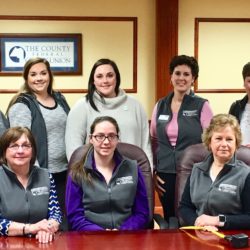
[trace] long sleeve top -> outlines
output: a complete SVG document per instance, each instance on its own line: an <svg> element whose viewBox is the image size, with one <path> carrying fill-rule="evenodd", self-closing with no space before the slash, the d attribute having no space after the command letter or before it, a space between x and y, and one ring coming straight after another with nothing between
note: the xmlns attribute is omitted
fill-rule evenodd
<svg viewBox="0 0 250 250"><path fill-rule="evenodd" d="M215 216L222 214L226 216L226 221L224 229L250 229L250 201L249 197L250 187L250 178L249 167L236 160L235 162L224 166L223 170L222 170L213 183L209 175L209 168L207 164L202 163L193 167L194 173L201 173L198 175L196 174L188 178L184 190L179 208L180 215L186 225L194 225L196 218L202 214L205 214Z"/></svg>
<svg viewBox="0 0 250 250"><path fill-rule="evenodd" d="M8 116L10 123L10 127L21 126L28 127L34 136L37 144L37 159L40 167L49 169L50 173L58 173L67 170L67 162L65 142L64 140L65 134L67 115L69 111L69 107L64 96L57 92L53 92L52 96L55 101L55 107L46 107L37 101L37 100L34 96L27 94L20 95L16 103L11 106L8 112Z"/></svg>
<svg viewBox="0 0 250 250"><path fill-rule="evenodd" d="M68 177L66 191L66 205L67 217L72 230L81 231L97 231L106 229L95 223L87 219L85 215L84 202L83 197L84 191L80 185L73 181L70 175ZM143 177L138 167L138 180L136 189L136 193L132 210L132 214L121 224L119 230L130 230L143 229L148 225L149 211L146 189ZM115 211L115 213L119 214L119 211ZM95 165L91 167L95 169ZM105 182L104 177L102 182Z"/></svg>
<svg viewBox="0 0 250 250"><path fill-rule="evenodd" d="M51 174L47 173L47 170L33 166L29 178L28 184L26 189L21 185L16 176L8 167L2 166L0 170L1 177L0 178L1 187L0 196L0 235L8 235L8 229L12 221L23 223L35 223L43 219L55 219L59 223L63 222L60 208L57 198L54 179ZM9 196L11 192L11 199Z"/></svg>
<svg viewBox="0 0 250 250"><path fill-rule="evenodd" d="M118 123L120 130L120 138L121 142L129 143L137 146L143 149L147 156L152 166L152 155L150 138L148 120L147 116L141 104L134 98L126 94L124 90L120 89L118 95L113 98L101 98L95 91L93 98L99 112L93 109L90 104L86 99L86 97L81 98L71 109L68 115L67 121L65 138L67 158L69 160L75 149L87 143L89 139L90 127L96 117L104 115L113 117Z"/></svg>

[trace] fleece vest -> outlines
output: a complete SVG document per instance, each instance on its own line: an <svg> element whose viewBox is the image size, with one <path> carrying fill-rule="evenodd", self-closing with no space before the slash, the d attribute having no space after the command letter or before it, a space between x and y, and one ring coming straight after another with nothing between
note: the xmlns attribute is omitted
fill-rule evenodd
<svg viewBox="0 0 250 250"><path fill-rule="evenodd" d="M93 169L90 162L85 166L91 173L92 178L91 183L86 181L82 181L82 185L83 195L82 200L83 202L85 215L87 219L105 228L110 229L119 228L124 221L132 214L132 210L136 194L137 189L138 177L138 171L137 162L129 159L124 159L116 169L108 185L101 174L97 170ZM87 158L91 159L92 155Z"/></svg>
<svg viewBox="0 0 250 250"><path fill-rule="evenodd" d="M157 171L164 173L176 173L176 166L182 153L184 149L190 145L202 142L201 141L202 128L200 121L200 116L203 105L206 100L197 96L192 93L189 95L185 95L178 113L178 119L177 117L178 127L178 135L175 148L170 143L168 137L166 133L166 127L172 118L171 101L173 97L173 93L162 99L158 103L156 120L157 118L157 139L158 143L157 158Z"/></svg>
<svg viewBox="0 0 250 250"><path fill-rule="evenodd" d="M48 153L47 132L45 122L42 115L39 105L40 104L36 101L35 97L28 94L23 94L18 97L18 98L16 102L19 103L23 103L28 106L31 112L32 121L31 124L31 129L32 133L35 138L37 147L37 156L38 162L40 167L44 168L48 168ZM52 96L53 96L55 100L64 110L67 113L67 115L70 109L64 97L58 92L53 92Z"/></svg>
<svg viewBox="0 0 250 250"><path fill-rule="evenodd" d="M209 175L210 167L213 161L211 154L204 162L198 163L194 165L190 179L190 193L191 199L197 210L197 215L206 214L213 216L217 216L219 214L241 214L243 209L242 207L241 194L244 188L246 179L250 172L250 168L244 164L244 163L233 158L230 163L226 164L225 165L222 170L216 178L213 183Z"/></svg>
<svg viewBox="0 0 250 250"><path fill-rule="evenodd" d="M12 221L23 223L35 223L45 218L47 218L48 214L48 206L50 187L50 183L49 174L47 170L43 169L33 166L30 173L29 177L29 181L26 190L21 184L14 173L6 166L0 166L0 181L1 185L0 192L0 213L2 217Z"/></svg>

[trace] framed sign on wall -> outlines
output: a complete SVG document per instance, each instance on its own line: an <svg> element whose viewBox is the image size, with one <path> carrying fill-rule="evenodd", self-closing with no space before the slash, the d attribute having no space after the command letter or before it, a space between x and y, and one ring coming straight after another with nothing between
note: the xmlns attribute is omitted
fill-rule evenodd
<svg viewBox="0 0 250 250"><path fill-rule="evenodd" d="M22 72L25 62L31 58L37 57L46 58L49 62L53 73L57 75L82 75L82 34L29 34L0 34L0 75L17 75Z"/></svg>
<svg viewBox="0 0 250 250"><path fill-rule="evenodd" d="M49 56L52 52L53 58L46 57L50 62L55 79L54 88L64 93L87 93L87 88L89 75L95 62L101 58L109 58L117 63L120 72L122 76L122 88L128 93L137 93L137 39L138 35L137 24L137 17L129 17L77 16L0 16L0 25L1 29L0 38L2 42L0 52L0 93L16 93L20 86L22 72L19 63L24 58L24 51L26 55L35 56ZM24 45L26 46L24 49L18 48ZM11 43L15 40L15 45ZM68 54L63 53L68 51Z"/></svg>

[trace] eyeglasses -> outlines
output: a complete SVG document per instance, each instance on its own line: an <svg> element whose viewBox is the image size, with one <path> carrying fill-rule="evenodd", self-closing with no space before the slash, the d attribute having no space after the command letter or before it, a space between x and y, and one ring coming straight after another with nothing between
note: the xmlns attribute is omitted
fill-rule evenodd
<svg viewBox="0 0 250 250"><path fill-rule="evenodd" d="M15 152L19 150L20 147L23 151L27 151L31 149L31 147L32 149L31 144L24 144L20 145L16 144L13 144L8 147L11 151Z"/></svg>
<svg viewBox="0 0 250 250"><path fill-rule="evenodd" d="M96 139L96 141L101 142L105 141L107 138L109 142L114 142L118 140L119 138L119 136L115 134L110 134L106 136L107 135L102 134L99 134L95 135L90 135Z"/></svg>

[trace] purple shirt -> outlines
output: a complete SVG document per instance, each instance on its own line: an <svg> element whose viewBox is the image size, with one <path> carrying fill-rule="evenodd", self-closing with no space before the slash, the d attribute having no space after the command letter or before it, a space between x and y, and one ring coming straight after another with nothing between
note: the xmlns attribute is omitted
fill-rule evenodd
<svg viewBox="0 0 250 250"><path fill-rule="evenodd" d="M95 224L87 219L84 214L84 207L82 199L84 190L81 189L83 188L73 181L70 175L68 177L66 189L66 208L68 221L71 227L71 230L78 231L95 231L104 230L106 229L99 226L100 225ZM131 216L124 221L119 229L120 230L131 230L144 229L148 225L149 219L149 208L147 196L146 189L143 177L138 166L138 179L137 190L133 208L132 207L132 212ZM116 167L121 163L116 161ZM96 166L92 166L94 170Z"/></svg>

